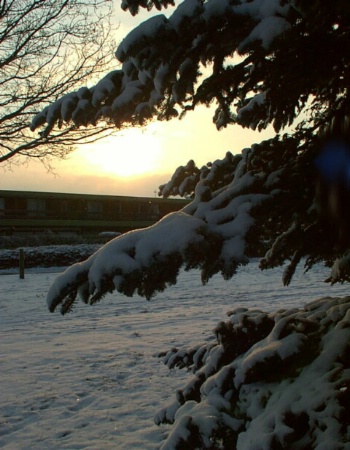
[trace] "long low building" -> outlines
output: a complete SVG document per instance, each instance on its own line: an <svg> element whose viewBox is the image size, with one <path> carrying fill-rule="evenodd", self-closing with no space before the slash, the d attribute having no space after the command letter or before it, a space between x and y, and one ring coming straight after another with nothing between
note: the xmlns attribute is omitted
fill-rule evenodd
<svg viewBox="0 0 350 450"><path fill-rule="evenodd" d="M0 190L0 231L7 233L26 231L45 231L43 230L84 232L91 231L115 231L124 232L132 229L149 226L170 212L179 210L186 205L187 201L183 199L167 199L155 197L135 197L104 195L76 194Z"/></svg>

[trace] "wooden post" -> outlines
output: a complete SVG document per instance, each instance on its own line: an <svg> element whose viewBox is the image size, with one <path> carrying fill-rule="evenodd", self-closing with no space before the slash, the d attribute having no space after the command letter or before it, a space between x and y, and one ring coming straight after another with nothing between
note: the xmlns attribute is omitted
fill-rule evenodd
<svg viewBox="0 0 350 450"><path fill-rule="evenodd" d="M25 258L24 253L24 249L20 249L19 252L19 275L21 279L24 279L24 260Z"/></svg>

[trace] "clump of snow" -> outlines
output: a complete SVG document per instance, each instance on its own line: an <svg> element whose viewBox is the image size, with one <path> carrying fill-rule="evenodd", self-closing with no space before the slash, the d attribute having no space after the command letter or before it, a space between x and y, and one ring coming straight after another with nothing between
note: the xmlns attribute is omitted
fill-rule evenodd
<svg viewBox="0 0 350 450"><path fill-rule="evenodd" d="M186 0L179 4L174 12L169 19L169 22L173 29L177 31L181 31L181 26L183 22L187 19L194 20L198 20L203 11L203 2L200 0Z"/></svg>
<svg viewBox="0 0 350 450"><path fill-rule="evenodd" d="M273 16L262 19L251 32L247 38L242 41L238 48L238 52L243 52L246 46L253 42L257 40L261 41L261 45L266 49L268 49L275 38L290 28L290 23L282 17L277 17Z"/></svg>
<svg viewBox="0 0 350 450"><path fill-rule="evenodd" d="M237 113L239 121L243 119L241 118L246 114L252 111L256 108L264 104L266 100L266 94L267 93L264 92L257 94L253 97L249 101L245 106L240 108ZM255 127L253 123L250 124L251 128L254 129Z"/></svg>
<svg viewBox="0 0 350 450"><path fill-rule="evenodd" d="M203 14L204 17L207 22L209 22L214 19L214 18L223 16L226 12L227 11L231 9L232 7L230 0L223 0L219 1L215 0L208 0L205 4L204 6L205 10Z"/></svg>
<svg viewBox="0 0 350 450"><path fill-rule="evenodd" d="M284 16L288 13L290 7L289 3L284 1L278 0L255 0L251 1L241 1L240 4L235 6L235 10L244 15L248 15L257 20L261 19L275 15Z"/></svg>
<svg viewBox="0 0 350 450"><path fill-rule="evenodd" d="M233 7L235 12L244 16L246 15L252 17L256 22L255 27L251 30L249 34L238 46L238 51L244 52L245 48L254 41L260 40L263 47L267 49L270 46L274 39L285 31L290 28L290 24L285 18L290 8L290 3L277 0L255 0L251 2L243 2L240 4Z"/></svg>
<svg viewBox="0 0 350 450"><path fill-rule="evenodd" d="M168 20L164 15L157 15L148 19L132 30L123 40L116 51L116 56L119 61L123 62L126 58L129 53L132 54L134 53L134 48L139 47L142 43L148 39L153 37L159 30L167 26Z"/></svg>

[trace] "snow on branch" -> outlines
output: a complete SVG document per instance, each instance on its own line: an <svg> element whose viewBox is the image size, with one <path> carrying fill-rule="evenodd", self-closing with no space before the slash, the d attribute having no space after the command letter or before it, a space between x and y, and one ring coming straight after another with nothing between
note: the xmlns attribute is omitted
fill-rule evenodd
<svg viewBox="0 0 350 450"><path fill-rule="evenodd" d="M142 123L150 118L169 119L179 114L179 110L185 110L200 102L207 103L215 98L219 105L215 118L218 129L246 115L248 109L264 108L265 88L260 82L260 75L256 85L252 85L254 70L261 66L252 66L250 56L245 64L240 63L228 69L225 58L231 58L236 51L245 54L256 51L258 56L260 46L267 53L274 40L289 29L288 14L292 3L279 0L267 0L243 1L211 0L204 3L200 0L184 0L169 18L159 15L150 18L130 32L123 40L116 51L116 56L122 64L121 69L112 72L91 88L86 87L60 98L35 116L31 125L32 131L46 124L43 135L47 136L55 125L61 126L72 121L77 126L93 125L99 120L107 120L119 127ZM207 66L206 71L213 71L213 81L210 85L213 89L202 98L200 78L202 65ZM136 13L138 6L149 7L153 4L160 7L167 4L166 0L159 2L144 2L125 0L122 7ZM237 105L238 117L229 109L235 97L242 99ZM224 90L221 82L225 71L231 72ZM251 95L251 90L256 93L255 100L248 105L244 98ZM248 117L252 121L256 127L256 119Z"/></svg>
<svg viewBox="0 0 350 450"><path fill-rule="evenodd" d="M131 297L135 292L149 299L155 292L164 290L167 285L174 284L180 267L186 261L188 265L197 265L203 257L202 253L206 248L204 222L181 212L169 214L155 225L143 230L132 231L116 238L103 247L84 262L73 265L60 275L50 289L47 298L49 308L52 312L59 303L63 303L62 308L62 313L68 312L76 298L78 293L85 302L94 303L102 298L107 292L111 292L115 289ZM198 260L195 260L187 255L191 248L195 248Z"/></svg>
<svg viewBox="0 0 350 450"><path fill-rule="evenodd" d="M203 284L218 272L226 279L233 277L240 265L246 264L251 256L262 256L260 265L262 269L272 268L289 262L283 277L284 284L289 284L298 265L303 260L308 271L315 262L326 261L330 266L337 257L329 246L330 236L319 220L315 204L315 192L311 182L313 174L312 155L299 151L297 142L293 137L285 136L271 139L243 150L242 154L234 156L228 152L223 159L205 165L206 169L198 170L193 161L177 169L172 179L161 188L164 194L183 191L191 193L194 185L193 200L180 211L169 215L151 227L131 232L114 239L84 262L71 267L53 284L48 296L48 302L51 312L62 303L62 313L68 312L78 297L91 304L99 300L108 292L116 291L129 296L136 293L149 299L158 292L175 283L180 268L187 270L194 268L200 269ZM348 258L335 263L330 282L343 281L348 278Z"/></svg>
<svg viewBox="0 0 350 450"><path fill-rule="evenodd" d="M170 181L163 185L159 186L159 195L165 198L171 196L192 197L196 186L200 181L205 183L205 185L209 187L212 192L229 185L233 179L237 165L242 160L242 155L238 154L233 156L231 152L227 152L225 158L210 162L203 166L199 169L191 159L185 166L179 166L174 173Z"/></svg>
<svg viewBox="0 0 350 450"><path fill-rule="evenodd" d="M188 270L194 268L201 269L202 282L207 282L215 273L220 273L226 278L232 277L239 266L248 262L247 237L255 222L253 213L255 209L274 196L273 189L262 189L260 172L256 173L242 168L246 166L257 150L251 149L243 154L231 177L232 181L227 187L212 193L205 179L197 184L193 201L179 212L169 214L156 224L148 228L129 232L114 239L85 261L68 268L52 285L47 298L49 308L52 312L61 303L63 313L68 312L78 297L90 305L101 299L106 293L116 290L131 297L135 292L149 299L157 292L164 290L167 285L176 283L177 276L181 266Z"/></svg>

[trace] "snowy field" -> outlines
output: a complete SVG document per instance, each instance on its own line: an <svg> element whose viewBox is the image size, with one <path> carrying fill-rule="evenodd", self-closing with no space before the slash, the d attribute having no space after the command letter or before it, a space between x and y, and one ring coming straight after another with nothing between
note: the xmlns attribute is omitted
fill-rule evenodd
<svg viewBox="0 0 350 450"><path fill-rule="evenodd" d="M175 389L182 386L191 375L179 370L170 371L156 355L173 347L189 346L205 342L211 335L211 331L220 320L226 320L225 312L237 306L254 307L269 310L302 305L311 300L328 295L348 295L349 289L346 285L331 287L323 282L328 272L321 266L306 274L300 270L289 288L281 286L281 270L261 272L257 269L257 262L252 262L228 283L216 276L206 287L202 287L198 272L182 273L179 283L158 296L150 302L140 298L128 298L117 295L110 295L97 305L89 307L79 303L74 312L63 317L58 313L50 314L46 308L45 297L51 283L62 269L28 270L23 281L13 272L0 272L0 359L1 363L0 386L0 448L8 450L35 449L157 449L170 429L153 425L153 416L164 406L173 400Z"/></svg>

